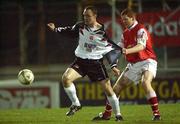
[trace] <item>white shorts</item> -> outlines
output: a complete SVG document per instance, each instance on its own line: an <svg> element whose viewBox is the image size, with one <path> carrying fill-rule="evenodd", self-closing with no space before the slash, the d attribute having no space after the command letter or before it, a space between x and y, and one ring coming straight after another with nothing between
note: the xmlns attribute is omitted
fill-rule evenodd
<svg viewBox="0 0 180 124"><path fill-rule="evenodd" d="M127 70L127 71L124 72L124 76L133 81L133 83L138 84L140 81L142 77L142 74L143 72L148 70L149 71L153 74L154 78L156 77L157 67L157 61L156 61L152 59L149 59L135 63L128 63L127 68L126 66Z"/></svg>

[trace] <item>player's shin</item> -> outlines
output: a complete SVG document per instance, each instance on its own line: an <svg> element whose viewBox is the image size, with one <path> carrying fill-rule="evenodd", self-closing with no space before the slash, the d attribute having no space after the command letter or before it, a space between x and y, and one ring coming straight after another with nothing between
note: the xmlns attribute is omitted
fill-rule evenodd
<svg viewBox="0 0 180 124"><path fill-rule="evenodd" d="M112 107L112 109L115 115L118 116L116 115L121 115L120 111L119 102L119 101L116 95L114 94L111 96L107 96L107 98L109 102Z"/></svg>
<svg viewBox="0 0 180 124"><path fill-rule="evenodd" d="M66 89L64 86L64 89L65 91L72 103L72 105L80 106L80 103L76 93L76 89L73 83L68 87Z"/></svg>
<svg viewBox="0 0 180 124"><path fill-rule="evenodd" d="M158 106L158 100L155 92L153 91L149 93L146 95L148 101L151 106L152 110L154 116L158 116L156 115L160 116L160 114Z"/></svg>

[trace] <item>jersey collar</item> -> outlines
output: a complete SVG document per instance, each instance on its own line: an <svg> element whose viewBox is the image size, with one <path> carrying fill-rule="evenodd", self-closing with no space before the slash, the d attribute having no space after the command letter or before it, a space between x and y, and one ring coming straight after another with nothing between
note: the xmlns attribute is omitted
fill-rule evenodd
<svg viewBox="0 0 180 124"><path fill-rule="evenodd" d="M134 28L138 23L136 20L133 25L128 28L130 30Z"/></svg>

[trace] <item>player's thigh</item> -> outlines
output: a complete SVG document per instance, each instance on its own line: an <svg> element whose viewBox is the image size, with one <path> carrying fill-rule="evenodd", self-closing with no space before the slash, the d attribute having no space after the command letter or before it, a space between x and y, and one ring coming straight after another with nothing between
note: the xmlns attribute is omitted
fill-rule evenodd
<svg viewBox="0 0 180 124"><path fill-rule="evenodd" d="M147 70L143 72L142 78L141 83L142 81L142 86L145 91L145 92L149 92L147 91L152 90L152 88L151 83L154 77L153 73L150 71Z"/></svg>
<svg viewBox="0 0 180 124"><path fill-rule="evenodd" d="M67 68L67 69L63 75L62 78L63 82L66 81L64 82L69 81L73 81L82 77L77 71L72 68Z"/></svg>
<svg viewBox="0 0 180 124"><path fill-rule="evenodd" d="M126 76L122 75L122 77L118 80L116 82L113 87L113 89L117 96L119 95L121 91L130 85L132 81L128 78Z"/></svg>

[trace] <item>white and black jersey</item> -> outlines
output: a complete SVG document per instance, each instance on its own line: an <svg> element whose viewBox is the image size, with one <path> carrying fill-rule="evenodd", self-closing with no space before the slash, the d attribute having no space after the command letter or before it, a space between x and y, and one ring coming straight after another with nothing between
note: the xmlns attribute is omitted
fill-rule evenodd
<svg viewBox="0 0 180 124"><path fill-rule="evenodd" d="M71 27L69 26L65 27L61 27L55 28L55 31L63 34L67 34L71 36L74 36L78 37L78 45L75 51L75 55L78 57L83 59L96 60L103 58L104 54L105 55L111 51L116 47L118 47L117 45L108 38L104 29L104 28L103 24L102 27L97 30L94 30L89 27L82 22L80 22ZM110 64L113 65L113 63Z"/></svg>

